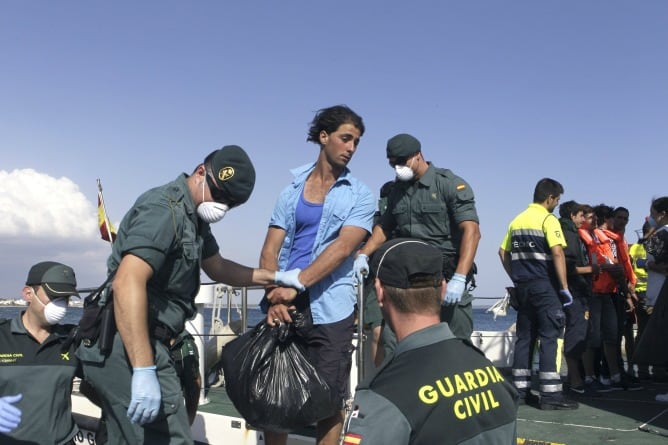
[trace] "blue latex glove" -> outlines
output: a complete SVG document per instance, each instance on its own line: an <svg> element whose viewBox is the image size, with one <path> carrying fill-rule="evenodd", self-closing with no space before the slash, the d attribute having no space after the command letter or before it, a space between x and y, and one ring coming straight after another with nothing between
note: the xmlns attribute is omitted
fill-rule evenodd
<svg viewBox="0 0 668 445"><path fill-rule="evenodd" d="M152 422L157 417L161 403L161 393L155 365L152 366L133 368L133 372L131 388L131 401L127 413L128 416L132 422L141 425Z"/></svg>
<svg viewBox="0 0 668 445"><path fill-rule="evenodd" d="M287 271L276 271L274 279L275 283L281 286L296 288L299 292L303 292L306 288L299 280L298 276L301 271L302 270L298 268Z"/></svg>
<svg viewBox="0 0 668 445"><path fill-rule="evenodd" d="M466 281L466 277L463 275L455 272L451 279L447 283L445 298L444 297L443 305L453 305L458 303L461 299L465 289Z"/></svg>
<svg viewBox="0 0 668 445"><path fill-rule="evenodd" d="M21 422L21 410L13 405L15 403L21 400L23 394L16 394L18 395L0 397L0 433L8 433L14 430Z"/></svg>
<svg viewBox="0 0 668 445"><path fill-rule="evenodd" d="M569 290L567 289L561 289L559 292L561 298L563 302L564 300L563 307L567 307L573 303L573 298Z"/></svg>
<svg viewBox="0 0 668 445"><path fill-rule="evenodd" d="M368 276L369 269L368 260L368 256L364 254L359 254L354 261L353 269L356 277L360 275L364 277Z"/></svg>

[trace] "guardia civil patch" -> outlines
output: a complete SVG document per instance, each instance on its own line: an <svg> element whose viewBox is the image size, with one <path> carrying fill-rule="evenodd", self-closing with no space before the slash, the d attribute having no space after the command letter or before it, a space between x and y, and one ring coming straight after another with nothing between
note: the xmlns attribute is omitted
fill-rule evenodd
<svg viewBox="0 0 668 445"><path fill-rule="evenodd" d="M231 179L234 176L235 172L233 167L229 166L228 167L224 167L219 170L218 175L219 180L224 181Z"/></svg>
<svg viewBox="0 0 668 445"><path fill-rule="evenodd" d="M350 433L346 433L345 437L344 438L343 445L360 445L362 441L362 437L360 434Z"/></svg>

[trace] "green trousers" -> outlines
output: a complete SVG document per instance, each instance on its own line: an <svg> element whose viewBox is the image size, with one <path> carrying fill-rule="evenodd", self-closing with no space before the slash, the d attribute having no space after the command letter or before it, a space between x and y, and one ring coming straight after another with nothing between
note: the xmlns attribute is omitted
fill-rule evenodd
<svg viewBox="0 0 668 445"><path fill-rule="evenodd" d="M95 344L89 347L81 345L76 353L83 363L84 377L95 389L102 400L102 409L106 419L109 445L135 444L156 445L192 445L193 441L184 402L180 381L173 364L168 347L156 340L152 339L159 382L161 389L162 405L156 420L142 426L132 423L126 414L131 398L132 369L127 359L120 335L116 332L112 350L107 358L103 356Z"/></svg>

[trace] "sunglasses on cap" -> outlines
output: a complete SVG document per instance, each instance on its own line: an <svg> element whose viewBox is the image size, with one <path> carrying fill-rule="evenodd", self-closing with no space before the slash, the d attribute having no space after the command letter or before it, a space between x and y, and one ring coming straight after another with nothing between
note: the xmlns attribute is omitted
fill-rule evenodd
<svg viewBox="0 0 668 445"><path fill-rule="evenodd" d="M388 159L389 165L393 168L397 165L398 165L402 166L407 164L408 160L415 156L417 152L407 156L398 157L390 158Z"/></svg>
<svg viewBox="0 0 668 445"><path fill-rule="evenodd" d="M222 203L227 205L230 209L238 205L238 203L233 202L223 191L219 189L215 181L212 177L209 170L206 168L206 178L207 184L209 188L211 196L216 202Z"/></svg>

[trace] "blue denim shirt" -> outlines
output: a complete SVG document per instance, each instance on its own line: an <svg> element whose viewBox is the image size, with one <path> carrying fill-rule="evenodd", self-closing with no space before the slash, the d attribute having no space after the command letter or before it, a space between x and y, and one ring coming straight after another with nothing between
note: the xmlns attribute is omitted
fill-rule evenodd
<svg viewBox="0 0 668 445"><path fill-rule="evenodd" d="M369 188L350 174L350 170L346 168L329 190L325 198L322 215L311 254L311 263L334 241L338 238L341 228L345 226L358 226L371 233L375 203L373 195ZM353 311L356 300L353 268L354 254L350 254L331 274L309 287L310 303L314 324L334 323L348 317ZM285 271L294 239L296 206L307 178L314 168L316 164L308 164L290 171L296 178L280 193L268 225L284 229L286 233L284 241L279 253L278 268Z"/></svg>

